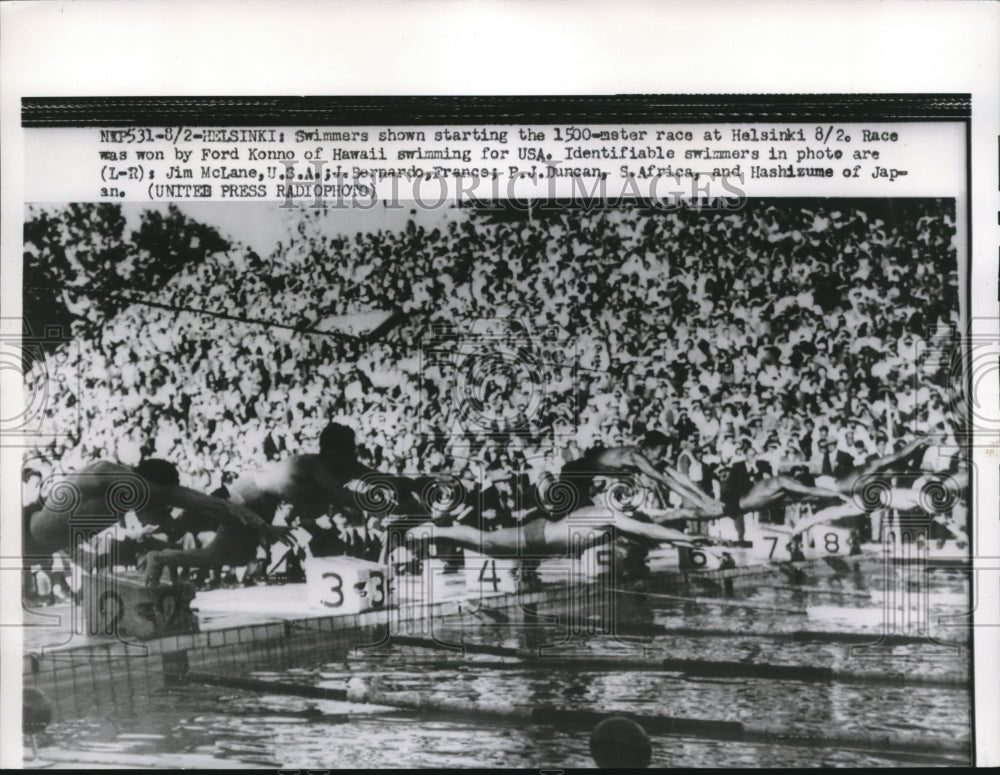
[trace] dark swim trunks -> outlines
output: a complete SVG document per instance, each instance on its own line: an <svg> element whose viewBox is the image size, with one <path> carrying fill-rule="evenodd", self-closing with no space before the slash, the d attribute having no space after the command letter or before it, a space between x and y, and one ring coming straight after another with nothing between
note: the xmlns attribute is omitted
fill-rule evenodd
<svg viewBox="0 0 1000 775"><path fill-rule="evenodd" d="M522 533L524 542L524 549L527 554L546 554L546 546L544 533L546 523L546 519L535 519L525 524L522 529Z"/></svg>

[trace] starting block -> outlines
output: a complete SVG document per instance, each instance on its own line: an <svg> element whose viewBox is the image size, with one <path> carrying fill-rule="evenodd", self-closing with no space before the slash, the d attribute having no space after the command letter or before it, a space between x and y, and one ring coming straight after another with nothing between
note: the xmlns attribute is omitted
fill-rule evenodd
<svg viewBox="0 0 1000 775"><path fill-rule="evenodd" d="M508 593L517 592L519 585L521 561L513 558L495 558L466 549L464 553L465 557L465 564L464 571L467 590L472 591L479 595L494 593Z"/></svg>
<svg viewBox="0 0 1000 775"><path fill-rule="evenodd" d="M386 578L385 569L380 564L346 556L332 557L309 557L303 564L306 576L307 593L310 602L331 609L336 613L351 614L385 607L388 602L390 580Z"/></svg>
<svg viewBox="0 0 1000 775"><path fill-rule="evenodd" d="M443 599L451 595L454 590L448 579L458 579L456 573L449 576L445 573L447 562L433 555L434 549L433 545L429 547L430 555L422 557L415 555L407 547L399 546L389 554L387 562L388 581L393 602L429 602Z"/></svg>
<svg viewBox="0 0 1000 775"><path fill-rule="evenodd" d="M83 604L89 634L126 636L144 639L198 631L198 620L190 605L195 596L195 586L185 582L149 588L145 584L145 574L133 572L86 574L83 578Z"/></svg>

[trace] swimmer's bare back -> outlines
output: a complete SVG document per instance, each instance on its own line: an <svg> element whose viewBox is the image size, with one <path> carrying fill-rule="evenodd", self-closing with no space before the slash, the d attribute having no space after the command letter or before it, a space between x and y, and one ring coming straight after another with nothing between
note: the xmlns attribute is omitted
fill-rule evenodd
<svg viewBox="0 0 1000 775"><path fill-rule="evenodd" d="M181 508L204 514L208 521L244 525L256 534L266 534L267 526L256 513L237 504L213 497L176 484L157 484L144 478L130 467L105 461L97 461L64 478L53 486L47 496L45 506L32 516L29 526L34 545L52 551L68 548L71 540L70 520L75 517L102 522L104 528L113 524L128 511L135 511L145 524L159 524L168 518L172 507Z"/></svg>
<svg viewBox="0 0 1000 775"><path fill-rule="evenodd" d="M267 522L272 521L278 506L281 502L290 503L298 514L323 513L331 502L341 506L354 500L320 455L306 454L291 457L267 465L256 471L244 473L230 486L231 500L253 511Z"/></svg>
<svg viewBox="0 0 1000 775"><path fill-rule="evenodd" d="M47 552L53 552L65 549L69 546L70 536L69 520L85 516L88 521L102 521L104 527L114 525L123 512L115 513L112 507L111 490L114 485L124 487L133 486L142 481L130 467L105 461L96 461L71 474L59 478L49 492L43 507L32 516L29 523L30 535L33 545Z"/></svg>

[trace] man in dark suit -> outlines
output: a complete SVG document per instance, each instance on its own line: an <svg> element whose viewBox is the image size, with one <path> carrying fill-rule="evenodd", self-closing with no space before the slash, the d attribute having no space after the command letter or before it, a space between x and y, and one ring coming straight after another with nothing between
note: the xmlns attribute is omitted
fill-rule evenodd
<svg viewBox="0 0 1000 775"><path fill-rule="evenodd" d="M774 475L771 464L767 461L759 458L755 449L748 443L744 443L743 450L743 459L733 464L730 470L728 486L731 492L738 492L741 497L749 492L755 482Z"/></svg>
<svg viewBox="0 0 1000 775"><path fill-rule="evenodd" d="M756 450L749 443L745 443L743 449L744 459L733 464L730 470L728 479L724 485L722 496L723 503L736 502L748 493L757 482L773 476L773 470L770 463L758 458ZM745 521L742 513L732 515L736 526L739 541L743 541L745 532Z"/></svg>
<svg viewBox="0 0 1000 775"><path fill-rule="evenodd" d="M804 430L799 440L799 449L808 461L813 455L814 431L814 421L810 418L804 418L803 425Z"/></svg>
<svg viewBox="0 0 1000 775"><path fill-rule="evenodd" d="M831 440L827 439L819 442L820 475L832 476L837 479L841 478L854 468L854 458L846 452L835 448Z"/></svg>
<svg viewBox="0 0 1000 775"><path fill-rule="evenodd" d="M512 474L497 462L487 470L487 477L490 483L482 490L482 508L480 529L487 531L512 527L517 523L514 517L514 494L511 484Z"/></svg>

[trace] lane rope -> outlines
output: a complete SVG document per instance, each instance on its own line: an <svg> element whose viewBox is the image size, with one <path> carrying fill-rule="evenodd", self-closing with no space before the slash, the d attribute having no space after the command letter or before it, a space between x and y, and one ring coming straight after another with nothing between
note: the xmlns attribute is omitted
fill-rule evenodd
<svg viewBox="0 0 1000 775"><path fill-rule="evenodd" d="M195 672L190 672L185 675L189 682L317 699L327 699L411 710L487 716L520 720L531 723L583 729L591 729L611 713L587 710L569 710L557 707L520 705L485 698L433 697L413 691L385 692L360 689L343 689ZM814 748L848 748L886 753L897 751L902 753L957 754L971 757L971 743L967 740L912 734L874 732L834 732L823 729L791 729L775 724L654 715L628 714L651 734L683 735L716 740L761 743Z"/></svg>
<svg viewBox="0 0 1000 775"><path fill-rule="evenodd" d="M932 673L922 673L897 669L848 669L832 666L759 663L737 661L670 658L648 660L593 656L572 656L484 644L463 644L467 653L520 659L521 663L499 662L489 666L504 669L531 667L542 667L555 669L598 670L614 672L627 670L649 672L678 672L693 676L770 679L820 683L882 683L955 687L966 688L969 684L969 675L961 670L942 670L938 665ZM391 638L394 645L440 650L447 647L434 640L408 636ZM487 667L484 663L474 661L461 663L456 660L452 664L466 664L477 667Z"/></svg>

